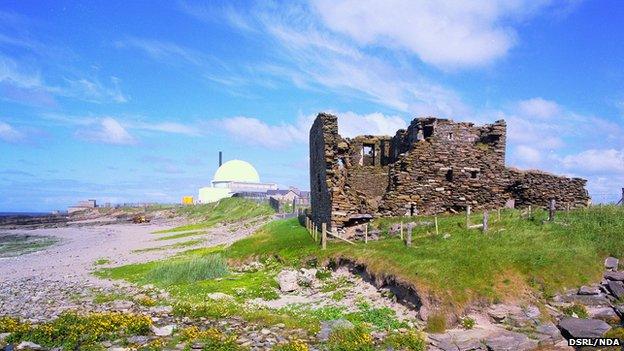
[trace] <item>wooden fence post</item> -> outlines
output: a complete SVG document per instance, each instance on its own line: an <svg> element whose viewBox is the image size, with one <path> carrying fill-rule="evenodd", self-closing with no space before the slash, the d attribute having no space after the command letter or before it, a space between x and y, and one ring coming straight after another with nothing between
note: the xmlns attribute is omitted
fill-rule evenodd
<svg viewBox="0 0 624 351"><path fill-rule="evenodd" d="M501 219L501 210L502 209L498 208L498 221L502 220Z"/></svg>
<svg viewBox="0 0 624 351"><path fill-rule="evenodd" d="M531 205L529 205L528 210L528 218L529 220L532 216L532 209Z"/></svg>
<svg viewBox="0 0 624 351"><path fill-rule="evenodd" d="M365 226L365 232L364 230L365 238L365 245L368 241L368 223L366 223Z"/></svg>
<svg viewBox="0 0 624 351"><path fill-rule="evenodd" d="M487 210L485 210L483 214L483 228L482 226L483 233L487 232L488 228L488 224L489 214Z"/></svg>
<svg viewBox="0 0 624 351"><path fill-rule="evenodd" d="M403 242L404 237L403 234L403 221L401 221L400 224L400 237Z"/></svg>
<svg viewBox="0 0 624 351"><path fill-rule="evenodd" d="M322 226L322 233L321 240L322 250L325 250L326 248L327 234L326 223L322 223L321 228Z"/></svg>
<svg viewBox="0 0 624 351"><path fill-rule="evenodd" d="M435 230L436 236L439 235L439 234L438 224L437 215L434 216Z"/></svg>
<svg viewBox="0 0 624 351"><path fill-rule="evenodd" d="M555 211L555 200L553 199L552 198L549 202L549 221L554 221Z"/></svg>
<svg viewBox="0 0 624 351"><path fill-rule="evenodd" d="M413 224L411 223L409 223L407 227L406 245L409 247L412 246L412 234Z"/></svg>
<svg viewBox="0 0 624 351"><path fill-rule="evenodd" d="M472 206L468 205L466 211L466 228L468 228L470 227L470 223L471 207Z"/></svg>

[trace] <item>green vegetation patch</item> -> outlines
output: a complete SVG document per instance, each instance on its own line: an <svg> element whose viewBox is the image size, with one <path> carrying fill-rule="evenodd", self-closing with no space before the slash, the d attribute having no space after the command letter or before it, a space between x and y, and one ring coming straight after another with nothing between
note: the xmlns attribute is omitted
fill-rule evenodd
<svg viewBox="0 0 624 351"><path fill-rule="evenodd" d="M176 234L160 237L156 240L160 241L165 240L172 240L191 236L204 235L208 233L205 231L190 231L188 232L184 232Z"/></svg>
<svg viewBox="0 0 624 351"><path fill-rule="evenodd" d="M374 351L375 347L374 342L369 330L361 326L357 326L354 328L344 328L335 330L330 336L327 345L329 351Z"/></svg>
<svg viewBox="0 0 624 351"><path fill-rule="evenodd" d="M176 249L183 248L191 246L194 246L202 243L205 242L205 239L196 239L194 240L190 240L169 245L159 246L141 249L134 250L131 252L136 253L137 253L157 251L162 251L172 249Z"/></svg>
<svg viewBox="0 0 624 351"><path fill-rule="evenodd" d="M42 250L59 242L58 238L51 236L25 235L24 234L16 235L10 234L12 235L0 235L0 258L18 256Z"/></svg>
<svg viewBox="0 0 624 351"><path fill-rule="evenodd" d="M98 266L99 265L105 265L111 263L111 260L110 260L106 258L99 258L101 259L97 259L94 263L94 265Z"/></svg>
<svg viewBox="0 0 624 351"><path fill-rule="evenodd" d="M426 350L427 343L426 345L425 337L423 333L412 330L405 332L393 332L387 336L384 342L386 347L393 350L402 351L422 351Z"/></svg>
<svg viewBox="0 0 624 351"><path fill-rule="evenodd" d="M7 337L6 342L16 344L22 341L30 341L45 347L61 347L66 350L77 350L84 349L104 340L115 340L121 337L132 335L144 335L150 331L151 321L150 316L116 312L105 312L91 313L82 315L74 312L65 312L55 319L44 324L32 325L16 319L4 317L0 318L0 332L12 333Z"/></svg>
<svg viewBox="0 0 624 351"><path fill-rule="evenodd" d="M147 273L146 280L151 281L158 282L165 285L170 285L178 283L191 283L203 280L221 277L229 273L227 264L220 254L214 254L203 257L198 257L187 260L164 261L159 263Z"/></svg>
<svg viewBox="0 0 624 351"><path fill-rule="evenodd" d="M209 204L182 206L177 209L177 213L190 219L198 222L198 223L181 226L166 230L159 231L155 233L167 233L194 230L207 229L219 223L229 223L257 217L272 215L274 211L267 203L258 203L251 200L240 198L226 198L217 202Z"/></svg>
<svg viewBox="0 0 624 351"><path fill-rule="evenodd" d="M322 263L330 259L347 258L367 266L370 271L396 276L419 287L421 291L431 293L454 308L485 298L494 301L515 298L529 289L538 290L548 297L564 287L577 286L600 279L602 272L602 262L606 256L624 257L624 207L604 206L557 213L555 222L543 222L547 217L546 211L536 210L532 219L523 218L519 210L502 210L500 221L496 214L490 215L490 231L484 234L479 230L465 228L465 214L438 216L439 235L435 235L432 217L384 218L373 223L385 236L383 240L353 245L331 241L325 251L321 251L306 231L293 219L269 223L254 235L237 242L224 251L231 260L240 261L271 255L277 256L286 265L300 266L312 259ZM414 226L412 247L408 247L396 236L388 237L388 228L399 222L417 221L430 224ZM479 223L482 214L473 214L471 223Z"/></svg>

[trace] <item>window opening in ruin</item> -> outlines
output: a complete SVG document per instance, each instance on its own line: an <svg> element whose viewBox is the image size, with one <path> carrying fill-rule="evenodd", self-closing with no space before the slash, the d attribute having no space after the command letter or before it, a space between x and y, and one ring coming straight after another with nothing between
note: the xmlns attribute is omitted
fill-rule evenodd
<svg viewBox="0 0 624 351"><path fill-rule="evenodd" d="M487 144L495 144L499 142L501 136L499 135L487 134L489 135L482 136L480 139L481 142Z"/></svg>
<svg viewBox="0 0 624 351"><path fill-rule="evenodd" d="M414 216L416 212L415 204L411 203L413 204L410 204L410 216Z"/></svg>
<svg viewBox="0 0 624 351"><path fill-rule="evenodd" d="M479 178L478 177L479 172L475 170L471 171L470 172L470 178L475 179Z"/></svg>
<svg viewBox="0 0 624 351"><path fill-rule="evenodd" d="M449 140L453 140L454 138L453 132L449 132L448 134L448 138Z"/></svg>
<svg viewBox="0 0 624 351"><path fill-rule="evenodd" d="M367 166L374 166L375 164L375 151L374 144L363 144L362 153L362 165Z"/></svg>
<svg viewBox="0 0 624 351"><path fill-rule="evenodd" d="M454 170L450 169L446 171L446 175L445 176L447 181L452 181L453 179L453 171Z"/></svg>
<svg viewBox="0 0 624 351"><path fill-rule="evenodd" d="M423 129L424 138L426 139L432 136L433 136L434 130L434 126L432 125L425 125Z"/></svg>
<svg viewBox="0 0 624 351"><path fill-rule="evenodd" d="M344 170L345 164L344 159L342 158L338 158L337 162L338 168L342 170L343 168Z"/></svg>

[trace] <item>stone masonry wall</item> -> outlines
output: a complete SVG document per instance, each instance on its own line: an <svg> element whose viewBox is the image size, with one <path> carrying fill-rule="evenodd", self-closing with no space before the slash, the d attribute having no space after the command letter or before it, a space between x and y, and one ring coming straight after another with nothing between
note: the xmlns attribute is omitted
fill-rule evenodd
<svg viewBox="0 0 624 351"><path fill-rule="evenodd" d="M397 155L394 163L390 168L390 182L389 187L382 201L381 215L401 215L426 214L444 212L450 209L463 211L469 204L474 208L503 206L508 197L505 193L508 182L502 175L505 171L505 122L501 121L478 128L471 123L456 123L446 119L425 118L414 120L405 132L399 131L393 141L393 153Z"/></svg>
<svg viewBox="0 0 624 351"><path fill-rule="evenodd" d="M554 175L539 171L523 171L515 169L508 169L512 181L509 189L514 195L516 206L525 207L530 205L535 206L547 207L549 203L550 199L554 199L556 209L565 209L586 206L589 204L590 198L585 187L587 181L580 178L570 178Z"/></svg>
<svg viewBox="0 0 624 351"><path fill-rule="evenodd" d="M463 211L469 205L475 209L501 208L510 200L515 200L516 206L540 205L545 206L552 197L558 205L575 207L587 205L589 199L583 179L561 177L534 171L519 171L505 167L506 125L502 120L483 126L432 117L414 119L406 130L398 130L394 137L365 135L352 138L342 138L338 133L337 116L321 113L317 117L310 131L310 170L312 217L316 224L327 223L333 228L340 229L353 226L379 216L429 214L450 211Z"/></svg>

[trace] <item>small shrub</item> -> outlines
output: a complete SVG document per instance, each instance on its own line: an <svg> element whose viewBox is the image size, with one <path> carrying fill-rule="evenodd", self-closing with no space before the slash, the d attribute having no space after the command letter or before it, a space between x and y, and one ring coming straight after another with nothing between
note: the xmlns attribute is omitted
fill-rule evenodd
<svg viewBox="0 0 624 351"><path fill-rule="evenodd" d="M173 314L179 316L184 316L194 318L199 318L203 317L212 318L222 318L230 316L239 312L239 309L236 303L223 300L219 300L217 301L207 301L200 304L194 304L186 302L182 302L174 304L173 309Z"/></svg>
<svg viewBox="0 0 624 351"><path fill-rule="evenodd" d="M426 332L427 331L431 333L441 333L445 331L446 329L446 319L444 315L440 314L432 314L432 316L431 314L427 320L426 328Z"/></svg>
<svg viewBox="0 0 624 351"><path fill-rule="evenodd" d="M407 324L398 320L395 311L387 307L377 308L371 307L366 301L358 304L359 311L347 315L346 318L350 321L356 324L367 323L371 324L377 328L387 330L402 328L407 326Z"/></svg>
<svg viewBox="0 0 624 351"><path fill-rule="evenodd" d="M411 330L405 333L393 333L386 337L385 342L386 347L391 348L396 351L423 351L426 349L426 345L425 338L423 334L413 330Z"/></svg>
<svg viewBox="0 0 624 351"><path fill-rule="evenodd" d="M221 277L227 275L229 272L226 261L220 254L213 254L207 256L194 258L189 260L164 262L160 263L147 273L147 279L153 281L160 282L167 285L179 283L188 283Z"/></svg>
<svg viewBox="0 0 624 351"><path fill-rule="evenodd" d="M101 258L99 259L94 262L94 265L103 265L111 263L112 262L108 259L104 258Z"/></svg>
<svg viewBox="0 0 624 351"><path fill-rule="evenodd" d="M604 337L607 338L616 338L620 340L620 341L624 341L624 327L618 327L614 328L605 333Z"/></svg>
<svg viewBox="0 0 624 351"><path fill-rule="evenodd" d="M374 351L374 346L373 339L368 330L360 326L356 326L355 328L351 328L337 329L331 334L327 344L329 351Z"/></svg>
<svg viewBox="0 0 624 351"><path fill-rule="evenodd" d="M273 351L309 351L309 349L308 345L304 342L300 340L295 340L284 344L280 344L276 346L271 350Z"/></svg>
<svg viewBox="0 0 624 351"><path fill-rule="evenodd" d="M236 336L225 334L214 328L210 328L205 330L201 330L195 326L191 326L183 329L180 334L181 339L188 342L199 340L203 342L204 344L203 350L218 351L240 351L247 350L236 343Z"/></svg>
<svg viewBox="0 0 624 351"><path fill-rule="evenodd" d="M138 351L161 351L166 345L166 341L163 339L156 339L151 341L147 344L138 348Z"/></svg>
<svg viewBox="0 0 624 351"><path fill-rule="evenodd" d="M317 279L324 280L332 277L332 272L329 270L324 270L318 269L315 275Z"/></svg>
<svg viewBox="0 0 624 351"><path fill-rule="evenodd" d="M342 290L338 291L337 291L331 295L331 299L336 300L334 301L339 301L343 300L346 296L346 292Z"/></svg>
<svg viewBox="0 0 624 351"><path fill-rule="evenodd" d="M461 326L465 329L472 329L475 325L476 323L474 319L470 317L462 317L460 321Z"/></svg>
<svg viewBox="0 0 624 351"><path fill-rule="evenodd" d="M29 329L29 325L20 321L19 319L12 317L4 316L6 317L0 317L0 333L12 333L25 331Z"/></svg>
<svg viewBox="0 0 624 351"><path fill-rule="evenodd" d="M568 316L575 316L579 318L588 318L589 316L585 306L580 304L576 303L572 305L563 309L563 313Z"/></svg>
<svg viewBox="0 0 624 351"><path fill-rule="evenodd" d="M148 296L142 296L138 298L137 297L136 302L139 304L146 307L152 307L156 305L158 303L154 299Z"/></svg>

